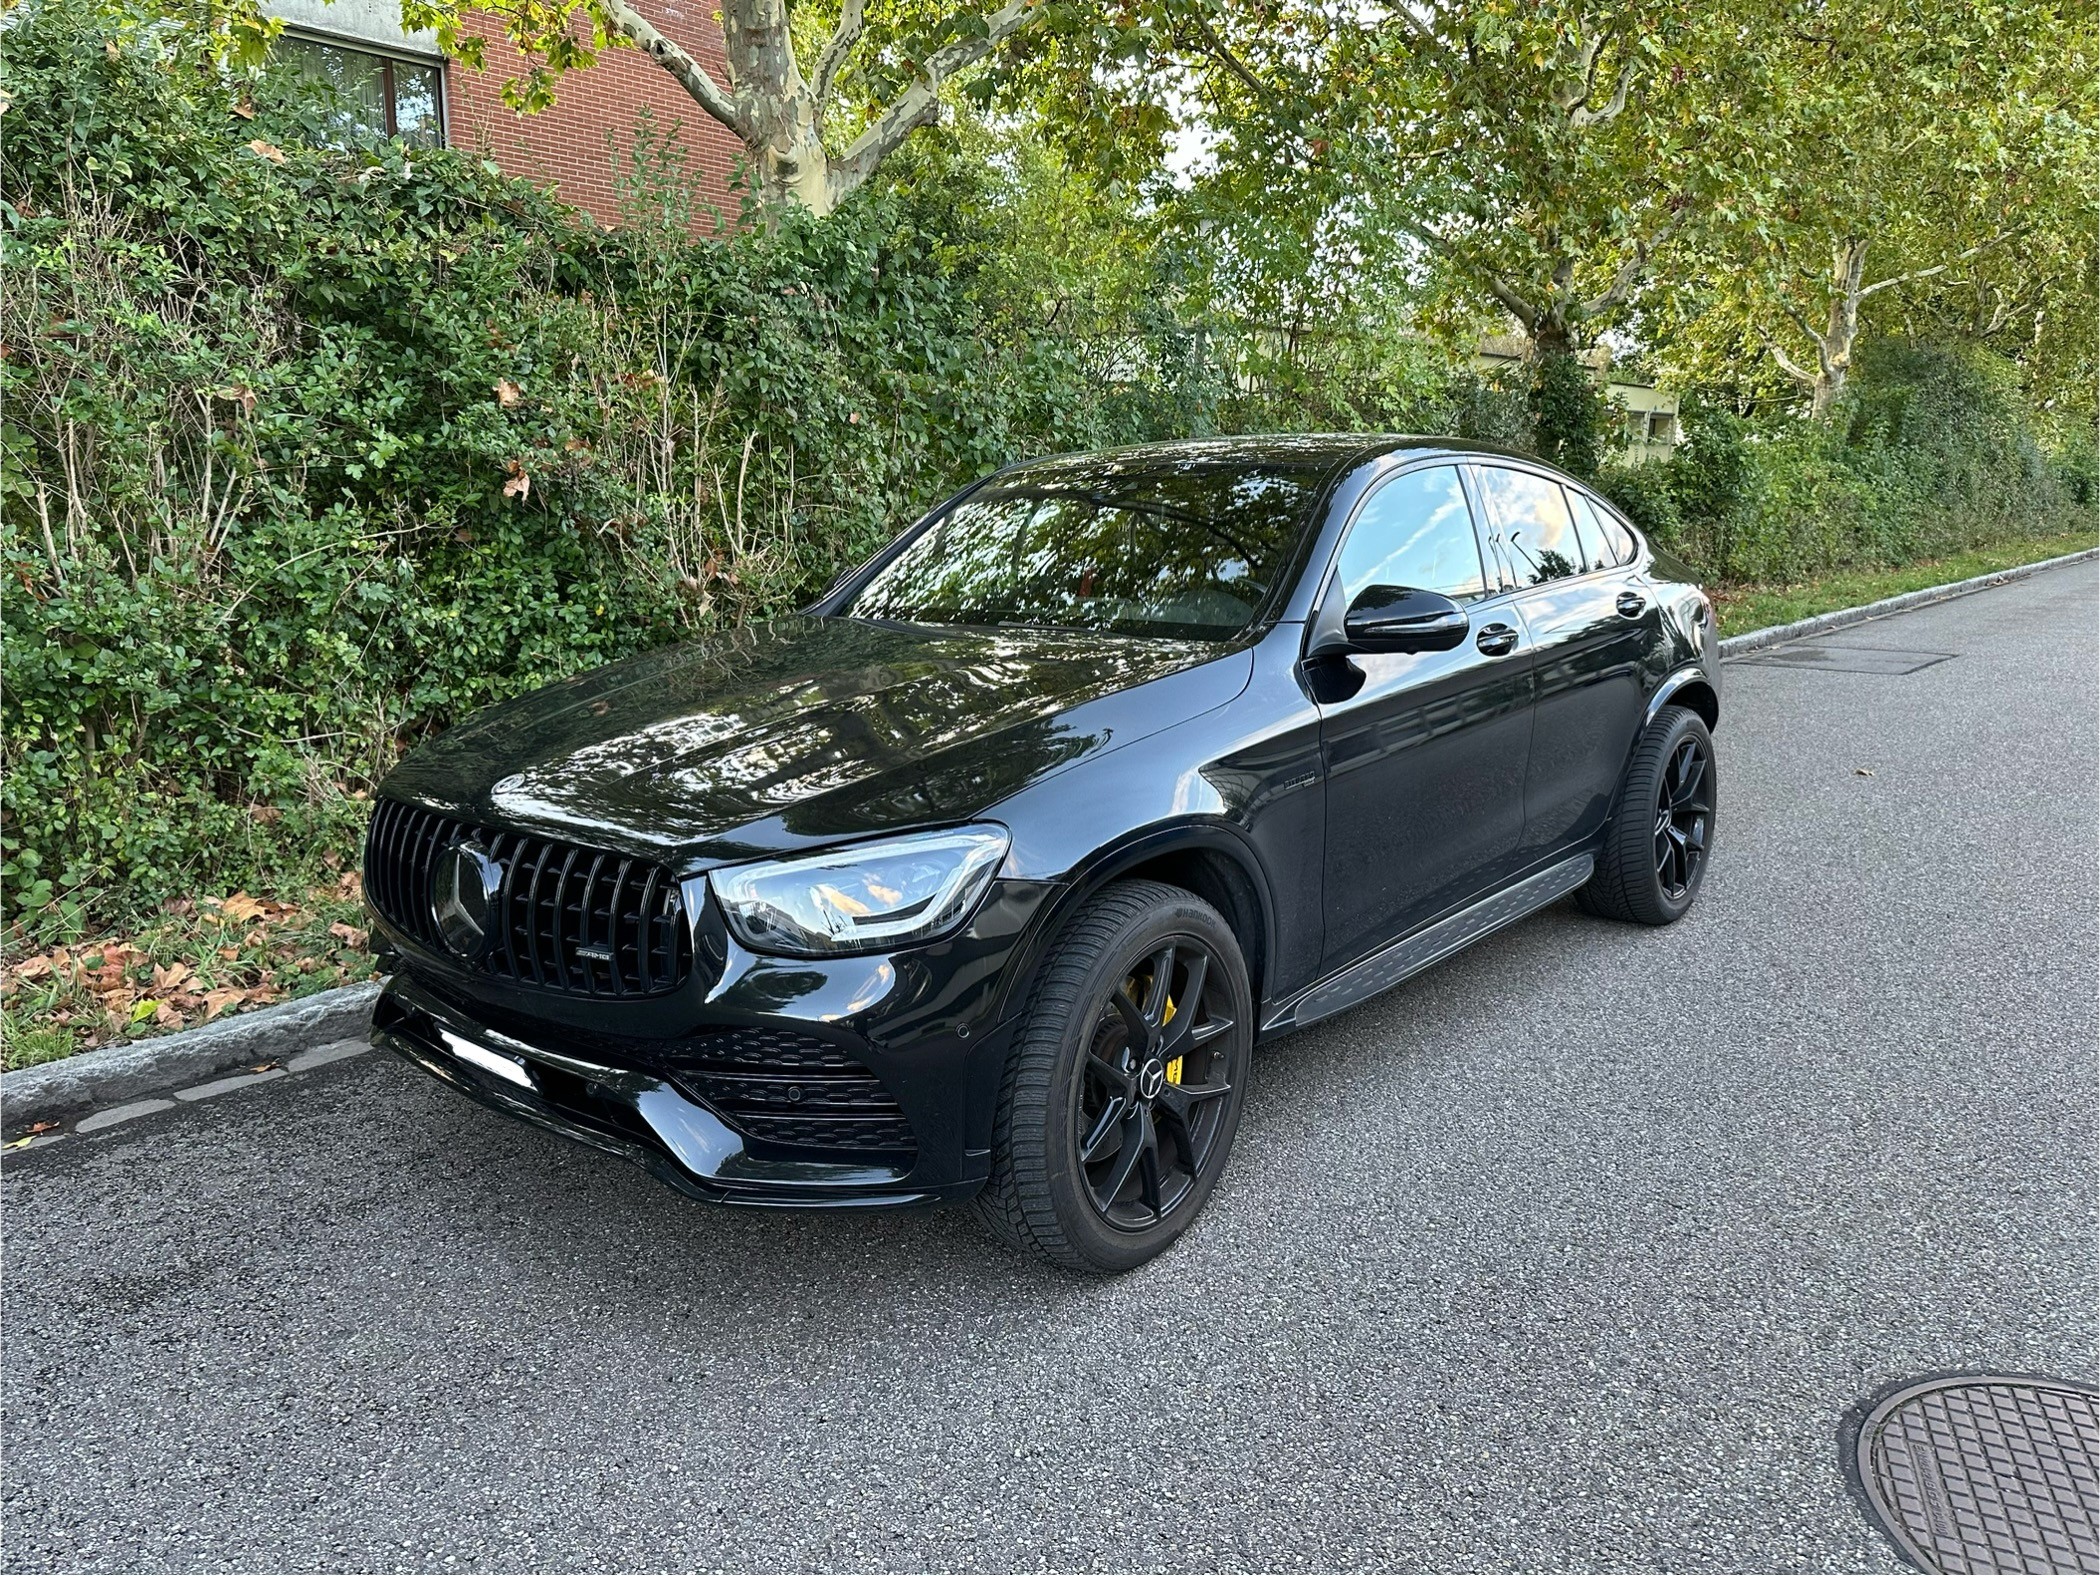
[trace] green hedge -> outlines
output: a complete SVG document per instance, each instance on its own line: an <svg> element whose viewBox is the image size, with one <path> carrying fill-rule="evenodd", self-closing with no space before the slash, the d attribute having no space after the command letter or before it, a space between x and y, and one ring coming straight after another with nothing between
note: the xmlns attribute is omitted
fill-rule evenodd
<svg viewBox="0 0 2100 1576"><path fill-rule="evenodd" d="M1693 402L1684 417L1685 441L1668 460L1606 467L1600 485L1648 533L1715 580L1780 585L1840 569L1898 565L2012 538L2090 525L2095 494L2094 434L2082 425L2045 440L2027 411L2009 365L1981 351L1885 341L1865 344L1843 406L1832 422L1784 421L1759 428L1725 411Z"/></svg>

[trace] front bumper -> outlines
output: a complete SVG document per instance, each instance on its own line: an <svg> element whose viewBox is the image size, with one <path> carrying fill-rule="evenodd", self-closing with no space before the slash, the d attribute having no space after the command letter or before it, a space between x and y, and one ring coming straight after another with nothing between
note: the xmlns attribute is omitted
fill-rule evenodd
<svg viewBox="0 0 2100 1576"><path fill-rule="evenodd" d="M372 1039L481 1103L643 1165L664 1181L695 1198L730 1204L818 1207L912 1205L966 1196L982 1184L983 1172L938 1181L922 1156L907 1166L764 1157L706 1104L688 1095L674 1080L642 1068L617 1066L539 1044L478 1023L414 981L397 975L375 1010Z"/></svg>
<svg viewBox="0 0 2100 1576"><path fill-rule="evenodd" d="M375 1011L371 1038L483 1104L636 1162L691 1197L731 1204L792 1207L901 1206L968 1197L988 1175L991 1127L1012 1021L1010 966L1047 890L1028 883L1002 883L967 930L950 942L911 953L823 961L758 958L732 945L706 915L694 976L675 994L632 1003L565 999L456 967L375 916L375 927L397 964ZM809 1132L853 1129L851 1145L815 1143ZM766 1064L776 1045L787 1061Z"/></svg>

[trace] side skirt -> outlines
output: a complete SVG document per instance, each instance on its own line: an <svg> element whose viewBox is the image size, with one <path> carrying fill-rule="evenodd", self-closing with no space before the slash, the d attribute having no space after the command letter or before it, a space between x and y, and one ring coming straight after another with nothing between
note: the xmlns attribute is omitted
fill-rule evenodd
<svg viewBox="0 0 2100 1576"><path fill-rule="evenodd" d="M1478 940L1541 909L1585 885L1594 869L1594 856L1586 852L1542 870L1426 928L1394 942L1315 985L1276 1010L1261 1027L1264 1038L1302 1028L1380 994Z"/></svg>

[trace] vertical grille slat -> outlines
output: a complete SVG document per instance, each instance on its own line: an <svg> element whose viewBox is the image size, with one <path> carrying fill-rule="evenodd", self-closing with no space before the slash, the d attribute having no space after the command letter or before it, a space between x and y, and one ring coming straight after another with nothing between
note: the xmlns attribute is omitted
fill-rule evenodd
<svg viewBox="0 0 2100 1576"><path fill-rule="evenodd" d="M652 865L649 869L637 911L638 989L643 995L650 992L652 979L651 956L654 928L653 908L662 874L661 869Z"/></svg>
<svg viewBox="0 0 2100 1576"><path fill-rule="evenodd" d="M445 952L432 909L436 876L448 851L464 840L475 840L503 871L490 920L496 931L487 952L476 962L454 959L455 966L501 976L535 988L600 998L660 995L679 988L690 975L693 951L677 882L663 866L634 857L470 824L419 806L381 798L374 806L364 851L365 890L374 909L407 937L434 952Z"/></svg>

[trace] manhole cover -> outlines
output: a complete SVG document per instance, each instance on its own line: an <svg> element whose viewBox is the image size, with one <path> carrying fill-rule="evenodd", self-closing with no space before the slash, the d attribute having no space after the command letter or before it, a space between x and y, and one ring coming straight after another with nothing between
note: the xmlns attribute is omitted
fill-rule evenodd
<svg viewBox="0 0 2100 1576"><path fill-rule="evenodd" d="M1855 647L1816 643L1802 643L1767 650L1739 659L1744 664L1810 668L1841 672L1898 676L1913 673L1950 659L1953 654L1868 647Z"/></svg>
<svg viewBox="0 0 2100 1576"><path fill-rule="evenodd" d="M2082 1384L2049 1379L1967 1375L1916 1382L1886 1396L1868 1410L1854 1444L1858 1480L1873 1513L1904 1554L1923 1570L1935 1572L2100 1572L2100 1393Z"/></svg>

